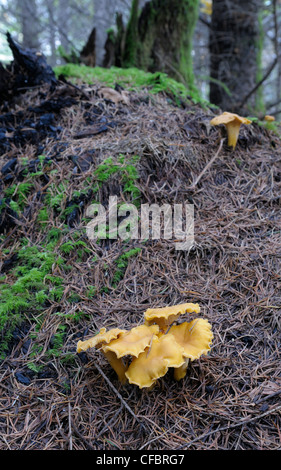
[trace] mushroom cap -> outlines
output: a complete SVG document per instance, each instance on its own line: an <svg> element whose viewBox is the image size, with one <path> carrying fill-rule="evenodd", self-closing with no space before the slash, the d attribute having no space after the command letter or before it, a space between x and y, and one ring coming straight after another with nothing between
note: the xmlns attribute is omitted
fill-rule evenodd
<svg viewBox="0 0 281 470"><path fill-rule="evenodd" d="M144 314L145 319L145 323L148 325L154 323L158 324L161 329L167 327L177 320L179 316L186 313L190 313L194 312L196 313L200 313L200 307L198 304L188 303L180 304L172 306L160 308L151 308L146 310Z"/></svg>
<svg viewBox="0 0 281 470"><path fill-rule="evenodd" d="M129 332L128 332L119 336L117 339L115 339L108 344L102 347L103 352L111 351L115 353L118 359L127 355L131 355L135 357L138 357L140 353L144 351L151 343L152 339L155 334L159 333L159 325L153 325L149 326L147 325L141 325L131 329Z"/></svg>
<svg viewBox="0 0 281 470"><path fill-rule="evenodd" d="M233 113L227 112L223 112L222 114L213 118L210 122L211 125L227 124L235 122L236 123L241 125L242 124L250 124L251 122L249 119L245 118Z"/></svg>
<svg viewBox="0 0 281 470"><path fill-rule="evenodd" d="M170 336L170 335L174 337L179 346L183 348L183 356L191 360L192 361L199 358L202 354L207 354L210 349L211 343L213 338L213 334L211 330L211 325L206 319L198 318L197 319L177 325L172 326L166 336Z"/></svg>
<svg viewBox="0 0 281 470"><path fill-rule="evenodd" d="M275 117L270 115L265 115L264 117L264 121L265 119L268 123L269 122L275 121Z"/></svg>
<svg viewBox="0 0 281 470"><path fill-rule="evenodd" d="M113 340L127 333L127 331L116 328L106 331L106 328L101 328L100 332L96 335L84 341L78 341L77 346L77 352L79 353L88 349L97 347L98 349L102 344L106 343L110 343Z"/></svg>
<svg viewBox="0 0 281 470"><path fill-rule="evenodd" d="M175 338L171 335L162 335L161 337L153 336L151 346L139 355L138 358L134 358L128 368L125 374L130 384L137 384L140 388L151 387L157 379L165 375L169 367L173 367L177 368L184 364L185 360L183 356L183 347L179 346Z"/></svg>

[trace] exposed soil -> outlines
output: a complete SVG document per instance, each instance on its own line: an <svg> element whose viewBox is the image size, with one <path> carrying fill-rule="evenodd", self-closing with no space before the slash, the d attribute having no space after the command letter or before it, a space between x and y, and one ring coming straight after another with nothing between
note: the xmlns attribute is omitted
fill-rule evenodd
<svg viewBox="0 0 281 470"><path fill-rule="evenodd" d="M12 285L19 246L23 238L32 246L45 247L47 235L53 227L60 229L62 234L55 251L65 242L79 239L87 243L88 251L79 256L76 251L64 256L69 269L54 267L55 273L63 278L64 294L59 300L50 299L40 314L44 319L38 329L39 313L33 309L22 312L22 322L14 329L5 358L1 361L0 449L25 450L45 449L144 450L195 449L280 450L281 336L281 243L280 230L281 150L279 138L254 124L241 128L238 145L233 152L224 143L211 166L203 170L219 149L224 129L208 126L214 111L183 103L180 108L169 95L152 95L146 90L129 93L129 103L115 104L98 96L98 87L73 87L62 83L51 91L47 85L19 95L13 103L3 104L0 113L0 168L2 175L0 200L8 187L26 181L38 168L40 155L44 155L44 171L33 177L33 184L26 196L22 213L18 218L8 201L0 215L0 231L3 235L0 260L1 282ZM201 316L211 322L214 338L210 353L191 363L185 378L177 383L170 371L150 390L119 384L115 374L98 350L76 355L77 340L93 336L101 327L129 329L141 323L146 308L198 301L201 307ZM95 170L105 158L119 159L120 153L128 159L136 155L139 177L136 184L141 194L141 203L171 204L188 202L194 204L195 220L195 244L190 251L176 251L174 240L123 241L115 240L90 241L85 234L85 211L94 198L106 205L109 195L118 195L119 201L131 200L118 176L114 175L100 186L98 193L82 192L86 182L95 186ZM42 230L36 216L44 206L45 190L65 184L65 196ZM116 260L125 248L139 247L142 251L130 259L122 278L113 286ZM54 337L61 324L66 328L59 354L48 354L54 347ZM88 296L89 286L95 286L95 295ZM75 322L75 313L84 312ZM29 368L30 361L37 367Z"/></svg>

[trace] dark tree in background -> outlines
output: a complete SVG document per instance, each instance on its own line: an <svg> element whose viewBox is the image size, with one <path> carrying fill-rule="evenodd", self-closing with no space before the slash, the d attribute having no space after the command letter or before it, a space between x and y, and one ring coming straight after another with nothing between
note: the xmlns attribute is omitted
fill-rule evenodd
<svg viewBox="0 0 281 470"><path fill-rule="evenodd" d="M38 18L38 14L36 0L17 0L15 6L18 11L18 16L20 21L22 34L23 38L23 42L26 47L33 49L39 49L40 45L39 37L40 27L37 20Z"/></svg>
<svg viewBox="0 0 281 470"><path fill-rule="evenodd" d="M213 0L213 9L211 22L210 43L210 74L211 78L210 89L210 101L225 110L243 112L241 105L245 96L247 96L255 86L257 80L258 60L259 26L258 15L261 4L260 0ZM252 94L244 105L245 111L254 110L255 106L255 94Z"/></svg>

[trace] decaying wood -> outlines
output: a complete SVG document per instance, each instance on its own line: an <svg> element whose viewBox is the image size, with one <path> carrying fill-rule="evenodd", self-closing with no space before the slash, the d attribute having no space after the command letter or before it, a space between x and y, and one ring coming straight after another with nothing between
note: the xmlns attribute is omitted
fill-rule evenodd
<svg viewBox="0 0 281 470"><path fill-rule="evenodd" d="M44 84L48 84L52 87L56 86L57 82L54 71L52 69L47 63L45 56L39 51L35 51L22 47L14 41L10 33L7 31L7 40L13 55L14 60L7 66L3 66L0 62L0 103L11 98L20 93L34 87L39 87Z"/></svg>
<svg viewBox="0 0 281 470"><path fill-rule="evenodd" d="M93 67L96 65L96 49L95 51L96 43L96 28L93 28L93 29L90 34L88 39L80 54L80 59L81 63L85 64L86 66Z"/></svg>

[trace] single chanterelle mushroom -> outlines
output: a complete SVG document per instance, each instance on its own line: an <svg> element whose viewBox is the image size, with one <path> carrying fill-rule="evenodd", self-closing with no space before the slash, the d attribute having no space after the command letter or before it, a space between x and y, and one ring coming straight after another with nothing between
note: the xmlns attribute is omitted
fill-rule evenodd
<svg viewBox="0 0 281 470"><path fill-rule="evenodd" d="M228 141L228 146L236 147L237 142L240 128L241 124L251 124L250 120L233 113L225 112L218 116L217 116L210 121L210 125L218 125L223 124L227 127Z"/></svg>
<svg viewBox="0 0 281 470"><path fill-rule="evenodd" d="M175 368L174 373L174 379L179 380L185 376L189 360L192 361L199 358L202 354L207 354L210 349L213 336L210 323L207 320L200 318L188 322L185 322L178 325L173 325L168 332L167 336L172 335L176 341L183 349L183 356L185 359L185 363L178 368Z"/></svg>
<svg viewBox="0 0 281 470"><path fill-rule="evenodd" d="M108 344L112 341L126 334L128 331L116 328L106 331L106 328L102 328L99 333L95 336L87 340L83 341L78 341L77 346L77 352L80 353L85 351L90 348L96 348L102 350L104 354L111 366L116 372L121 383L126 383L126 378L125 373L127 369L127 365L123 363L122 359L118 358L114 352L110 351L105 351L104 346Z"/></svg>
<svg viewBox="0 0 281 470"><path fill-rule="evenodd" d="M196 313L200 313L200 307L198 304L188 303L180 304L172 306L160 308L151 308L146 310L144 314L145 320L145 324L149 325L155 323L159 325L160 329L164 330L175 321L177 320L179 316L186 313L190 313L194 312Z"/></svg>
<svg viewBox="0 0 281 470"><path fill-rule="evenodd" d="M264 120L268 121L266 122L271 122L275 121L275 117L271 115L265 115L264 118Z"/></svg>

